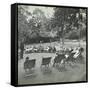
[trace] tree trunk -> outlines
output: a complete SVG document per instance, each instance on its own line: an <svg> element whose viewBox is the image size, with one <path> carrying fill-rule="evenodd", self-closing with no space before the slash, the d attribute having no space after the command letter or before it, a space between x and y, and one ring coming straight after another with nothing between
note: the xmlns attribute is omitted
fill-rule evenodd
<svg viewBox="0 0 90 90"><path fill-rule="evenodd" d="M20 53L20 59L23 59L24 48L24 44L25 43L21 42L20 47L21 52Z"/></svg>
<svg viewBox="0 0 90 90"><path fill-rule="evenodd" d="M62 46L64 45L64 30L63 29L64 29L62 25Z"/></svg>

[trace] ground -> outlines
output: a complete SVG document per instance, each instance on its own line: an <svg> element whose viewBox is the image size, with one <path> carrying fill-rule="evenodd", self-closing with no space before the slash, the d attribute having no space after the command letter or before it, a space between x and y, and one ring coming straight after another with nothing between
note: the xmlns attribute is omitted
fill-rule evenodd
<svg viewBox="0 0 90 90"><path fill-rule="evenodd" d="M81 42L80 44L83 48L84 46L84 52L83 54L85 63L84 64L78 63L77 63L72 66L71 66L67 64L65 65L65 69L61 68L56 67L58 68L56 68L52 66L54 58L55 58L55 53L36 53L28 54L24 54L24 58L22 60L18 60L18 84L22 85L23 84L30 84L45 83L49 83L62 82L66 82L81 81L85 81L86 79L86 44L85 42ZM25 72L23 68L23 64L25 60L25 57L28 56L32 59L32 58L36 58L37 62L36 60L36 64L34 72L32 75L29 75L25 74ZM42 57L47 57L50 56L52 57L51 61L52 61L50 64L50 68L46 70L44 69L42 70L40 66L41 66ZM64 47L75 47L79 45L79 43L75 41L76 42L65 42ZM50 44L52 45L57 44L57 42L55 42L53 43ZM46 46L47 45L51 43L46 43L47 44L42 44Z"/></svg>

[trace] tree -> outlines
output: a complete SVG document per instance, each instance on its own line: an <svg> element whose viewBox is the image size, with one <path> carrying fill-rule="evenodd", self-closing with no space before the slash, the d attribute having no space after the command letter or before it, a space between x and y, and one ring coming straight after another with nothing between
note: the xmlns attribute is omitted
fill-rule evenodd
<svg viewBox="0 0 90 90"><path fill-rule="evenodd" d="M46 23L47 19L43 11L39 9L35 9L32 14L32 17L29 21L29 26L31 30L31 38L36 37L36 38L41 36L41 33L46 31Z"/></svg>
<svg viewBox="0 0 90 90"><path fill-rule="evenodd" d="M62 39L62 44L64 44L64 36L67 31L67 27L69 32L71 30L72 30L73 27L77 27L77 21L78 23L77 14L81 11L79 9L73 8L55 8L54 11L55 9L54 18L52 20L52 26L53 28L57 26L58 27L58 31L57 36Z"/></svg>
<svg viewBox="0 0 90 90"><path fill-rule="evenodd" d="M26 8L21 7L23 6L18 6L18 41L19 45L18 49L19 47L21 51L20 54L21 60L23 58L24 44L25 41L28 34L28 31L29 27L28 26L28 22L27 22L25 14L27 13L25 9Z"/></svg>
<svg viewBox="0 0 90 90"><path fill-rule="evenodd" d="M18 6L18 30L19 42L24 42L26 38L28 32L29 26L28 28L28 23L26 19L27 18L25 14L26 12L25 8L22 8L22 6Z"/></svg>

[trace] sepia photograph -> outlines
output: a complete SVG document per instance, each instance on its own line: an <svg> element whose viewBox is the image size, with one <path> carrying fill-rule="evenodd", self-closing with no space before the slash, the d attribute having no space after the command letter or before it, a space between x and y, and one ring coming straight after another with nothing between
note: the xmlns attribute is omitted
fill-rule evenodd
<svg viewBox="0 0 90 90"><path fill-rule="evenodd" d="M19 4L17 8L18 8L17 16L18 24L17 22L18 28L18 85L25 85L44 84L57 83L76 82L83 82L87 81L87 8L83 7L77 7L63 6L59 6L39 5L24 5Z"/></svg>

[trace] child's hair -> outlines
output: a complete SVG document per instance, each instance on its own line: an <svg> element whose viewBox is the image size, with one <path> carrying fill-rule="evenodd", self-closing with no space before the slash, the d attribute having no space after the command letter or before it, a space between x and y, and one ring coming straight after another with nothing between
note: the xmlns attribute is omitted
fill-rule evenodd
<svg viewBox="0 0 90 90"><path fill-rule="evenodd" d="M83 52L84 50L85 49L81 47L79 50L79 51Z"/></svg>
<svg viewBox="0 0 90 90"><path fill-rule="evenodd" d="M28 58L30 57L26 57L26 60L30 59Z"/></svg>

